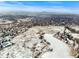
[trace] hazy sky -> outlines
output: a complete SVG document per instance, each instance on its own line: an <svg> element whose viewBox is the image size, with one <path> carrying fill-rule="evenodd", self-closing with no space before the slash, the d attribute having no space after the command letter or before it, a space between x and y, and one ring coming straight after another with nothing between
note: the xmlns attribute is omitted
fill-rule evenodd
<svg viewBox="0 0 79 59"><path fill-rule="evenodd" d="M79 14L79 2L77 1L0 1L0 12L5 11L25 11L38 12L44 12L42 11L47 12L53 12L66 13L74 13Z"/></svg>

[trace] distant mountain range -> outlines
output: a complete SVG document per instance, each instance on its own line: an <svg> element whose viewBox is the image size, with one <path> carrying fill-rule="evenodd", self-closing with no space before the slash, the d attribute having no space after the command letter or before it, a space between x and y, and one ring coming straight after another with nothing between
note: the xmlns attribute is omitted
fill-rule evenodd
<svg viewBox="0 0 79 59"><path fill-rule="evenodd" d="M56 15L61 14L68 14L69 16L69 13L65 13L53 12L48 12L44 11L40 12L35 12L23 11L3 11L5 12L0 12L0 15L8 15L6 14L11 15L32 15L30 16L34 15L32 16L36 15L34 16L39 15L43 15L54 14L58 14ZM70 15L72 15L71 13ZM74 14L74 13L73 12L73 14ZM77 13L77 15L78 15L78 14Z"/></svg>

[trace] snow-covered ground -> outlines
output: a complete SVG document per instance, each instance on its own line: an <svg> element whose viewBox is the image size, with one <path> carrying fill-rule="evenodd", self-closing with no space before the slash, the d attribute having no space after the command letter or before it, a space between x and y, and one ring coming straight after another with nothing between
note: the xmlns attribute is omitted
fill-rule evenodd
<svg viewBox="0 0 79 59"><path fill-rule="evenodd" d="M46 52L46 53L42 55L42 57L46 58L50 57L48 58L72 58L74 57L69 54L70 50L68 46L63 42L59 40L52 36L54 35L50 34L45 34L44 37L47 41L51 43L51 47L53 47L53 51L51 52Z"/></svg>
<svg viewBox="0 0 79 59"><path fill-rule="evenodd" d="M58 32L58 31L62 31L63 28L60 30L60 28L56 27L57 28L59 29L56 29L56 32L55 31L54 29L56 28L52 26L53 27L35 27L31 28L27 31L24 33L20 35L19 35L12 40L13 43L16 43L14 45L3 49L3 50L0 51L0 58L34 58L32 57L32 53L31 49L26 48L29 47L31 47L29 48L33 47L33 44L37 43L38 46L40 43L39 34L36 34L41 30L43 32L47 33L45 34L44 35L44 39L49 42L50 42L51 45L49 45L51 49L52 47L53 49L53 51L47 51L40 56L42 58L73 58L75 57L71 56L69 52L70 52L70 48L63 42L54 37L53 36L54 33Z"/></svg>

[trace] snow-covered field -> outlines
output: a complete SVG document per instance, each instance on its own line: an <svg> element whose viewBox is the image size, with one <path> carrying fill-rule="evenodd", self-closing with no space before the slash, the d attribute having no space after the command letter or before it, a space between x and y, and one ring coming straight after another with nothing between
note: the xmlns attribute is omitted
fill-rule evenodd
<svg viewBox="0 0 79 59"><path fill-rule="evenodd" d="M42 57L49 58L73 58L73 56L70 56L69 51L70 53L70 50L68 46L63 42L59 40L52 36L54 35L51 34L45 34L44 36L47 41L51 43L51 47L53 47L53 51L52 52L48 52L43 55L42 56Z"/></svg>
<svg viewBox="0 0 79 59"><path fill-rule="evenodd" d="M24 33L16 37L11 41L14 43L15 43L15 45L5 48L4 49L0 51L0 58L7 58L5 57L10 58L32 58L32 51L26 47L29 47L27 46L32 47L33 45L33 44L37 43L38 45L40 41L39 36L39 34L36 34L41 30L43 32L45 32L44 37L45 40L49 42L50 42L50 47L53 48L53 51L49 51L44 53L39 57L44 58L74 58L74 57L70 55L70 48L67 46L68 45L63 42L59 40L53 36L55 32L56 30L56 32L64 30L63 29L63 27L56 27L56 29L54 25L54 27L52 26L41 27L39 26L40 27L35 27L31 28L27 31Z"/></svg>

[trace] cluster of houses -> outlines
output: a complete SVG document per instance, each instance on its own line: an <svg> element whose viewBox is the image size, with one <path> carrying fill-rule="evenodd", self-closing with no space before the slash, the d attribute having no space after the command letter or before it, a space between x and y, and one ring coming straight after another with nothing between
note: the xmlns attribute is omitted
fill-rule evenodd
<svg viewBox="0 0 79 59"><path fill-rule="evenodd" d="M12 39L22 33L23 33L28 30L29 26L28 24L27 26L27 22L16 22L14 23L4 24L0 25L0 49L2 49L9 46L13 45L14 43L11 42Z"/></svg>

